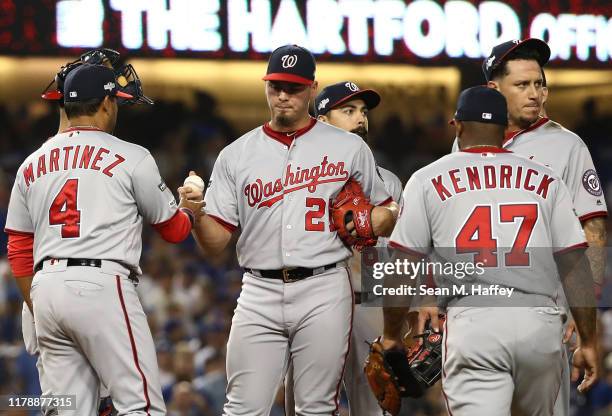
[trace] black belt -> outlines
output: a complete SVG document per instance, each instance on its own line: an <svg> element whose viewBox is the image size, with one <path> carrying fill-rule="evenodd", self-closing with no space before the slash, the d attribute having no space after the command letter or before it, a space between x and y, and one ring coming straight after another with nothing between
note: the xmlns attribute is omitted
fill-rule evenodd
<svg viewBox="0 0 612 416"><path fill-rule="evenodd" d="M324 271L337 267L337 263L334 263L316 268L310 268L300 267L271 270L256 270L248 268L244 268L246 272L256 275L258 275L264 278L283 280L284 283L289 283L301 280L321 273ZM316 274L317 269L323 269L317 273Z"/></svg>
<svg viewBox="0 0 612 416"><path fill-rule="evenodd" d="M65 259L68 267L74 266L89 267L95 267L100 268L102 264L102 260L98 259L71 258ZM36 272L42 270L44 261L48 260L53 261L59 261L64 259L45 259L37 264L34 270Z"/></svg>

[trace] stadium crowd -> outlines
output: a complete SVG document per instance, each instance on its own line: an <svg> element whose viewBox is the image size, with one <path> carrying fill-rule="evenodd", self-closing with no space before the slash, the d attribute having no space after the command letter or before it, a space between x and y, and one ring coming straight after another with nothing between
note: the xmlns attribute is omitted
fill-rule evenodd
<svg viewBox="0 0 612 416"><path fill-rule="evenodd" d="M140 278L138 290L155 339L164 397L171 416L220 415L225 397L225 349L234 307L241 289L242 270L238 267L233 243L217 258L203 259L192 238L180 245L174 246L165 243L149 227L145 227L143 253L141 263L144 274ZM176 190L191 168L207 179L220 149L242 133L219 115L213 97L199 92L194 110L180 104L161 101L150 107L122 108L116 136L146 146L153 154L169 187ZM413 171L443 155L452 141L452 132L446 125L449 115L443 114L428 120L413 119L409 125L397 114L390 114L386 119L371 128L371 139L376 157L381 165L394 172L405 182ZM40 392L34 358L25 352L21 334L21 315L22 301L6 260L6 235L0 232L0 395L12 393L35 394ZM40 102L33 102L29 105L8 108L0 106L0 223L3 230L13 177L24 158L57 130L58 119L54 106ZM612 255L608 259L607 285L603 289L599 311L603 373L598 385L586 395L573 394L572 415L589 416L612 415L612 266ZM584 102L582 121L570 127L587 142L600 174L609 205L612 200L612 148L606 135L612 130L612 117L598 114L595 99ZM405 403L402 414L417 416L440 416L446 413L438 385L424 399ZM284 414L281 388L271 416ZM609 234L612 234L612 222L608 220Z"/></svg>

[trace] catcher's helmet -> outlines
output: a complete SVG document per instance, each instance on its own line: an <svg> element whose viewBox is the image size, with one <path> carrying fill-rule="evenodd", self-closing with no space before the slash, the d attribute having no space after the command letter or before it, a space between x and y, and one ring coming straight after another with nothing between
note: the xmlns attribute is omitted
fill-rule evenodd
<svg viewBox="0 0 612 416"><path fill-rule="evenodd" d="M141 82L136 72L131 64L119 65L120 53L112 49L106 48L100 48L85 52L77 59L62 66L54 78L45 89L41 96L44 99L54 101L62 101L64 97L64 83L67 76L71 71L84 63L95 65L105 65L110 67L114 70L119 88L119 90L133 96L133 99L118 98L118 104L154 104L152 100L144 95ZM55 89L49 89L55 82Z"/></svg>

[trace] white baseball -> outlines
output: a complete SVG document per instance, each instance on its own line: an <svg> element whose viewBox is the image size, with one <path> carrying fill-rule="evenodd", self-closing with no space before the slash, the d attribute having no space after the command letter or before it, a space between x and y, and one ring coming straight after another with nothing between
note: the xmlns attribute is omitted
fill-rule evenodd
<svg viewBox="0 0 612 416"><path fill-rule="evenodd" d="M203 192L205 188L205 184L202 178L196 175L192 175L187 177L184 181L183 186L186 187L188 186L192 188L193 191L197 190L201 192Z"/></svg>

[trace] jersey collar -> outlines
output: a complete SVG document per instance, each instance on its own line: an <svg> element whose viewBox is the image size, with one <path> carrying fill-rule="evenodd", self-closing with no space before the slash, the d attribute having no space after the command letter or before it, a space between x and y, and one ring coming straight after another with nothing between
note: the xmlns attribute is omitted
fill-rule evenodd
<svg viewBox="0 0 612 416"><path fill-rule="evenodd" d="M279 132L274 130L269 126L269 122L266 122L263 126L263 130L266 135L271 138L287 146L290 146L293 140L303 135L307 132L313 128L317 121L316 119L311 117L308 125L294 132L287 133L285 132Z"/></svg>
<svg viewBox="0 0 612 416"><path fill-rule="evenodd" d="M502 146L506 147L510 145L518 136L522 134L536 129L544 124L550 120L545 117L541 117L534 123L528 127L524 129L511 132L507 133Z"/></svg>
<svg viewBox="0 0 612 416"><path fill-rule="evenodd" d="M461 150L461 152L474 153L513 153L510 151L499 147L491 146L475 146L467 149Z"/></svg>
<svg viewBox="0 0 612 416"><path fill-rule="evenodd" d="M74 127L70 127L60 132L60 133L64 133L78 131L103 131L102 129L92 126L76 126Z"/></svg>

